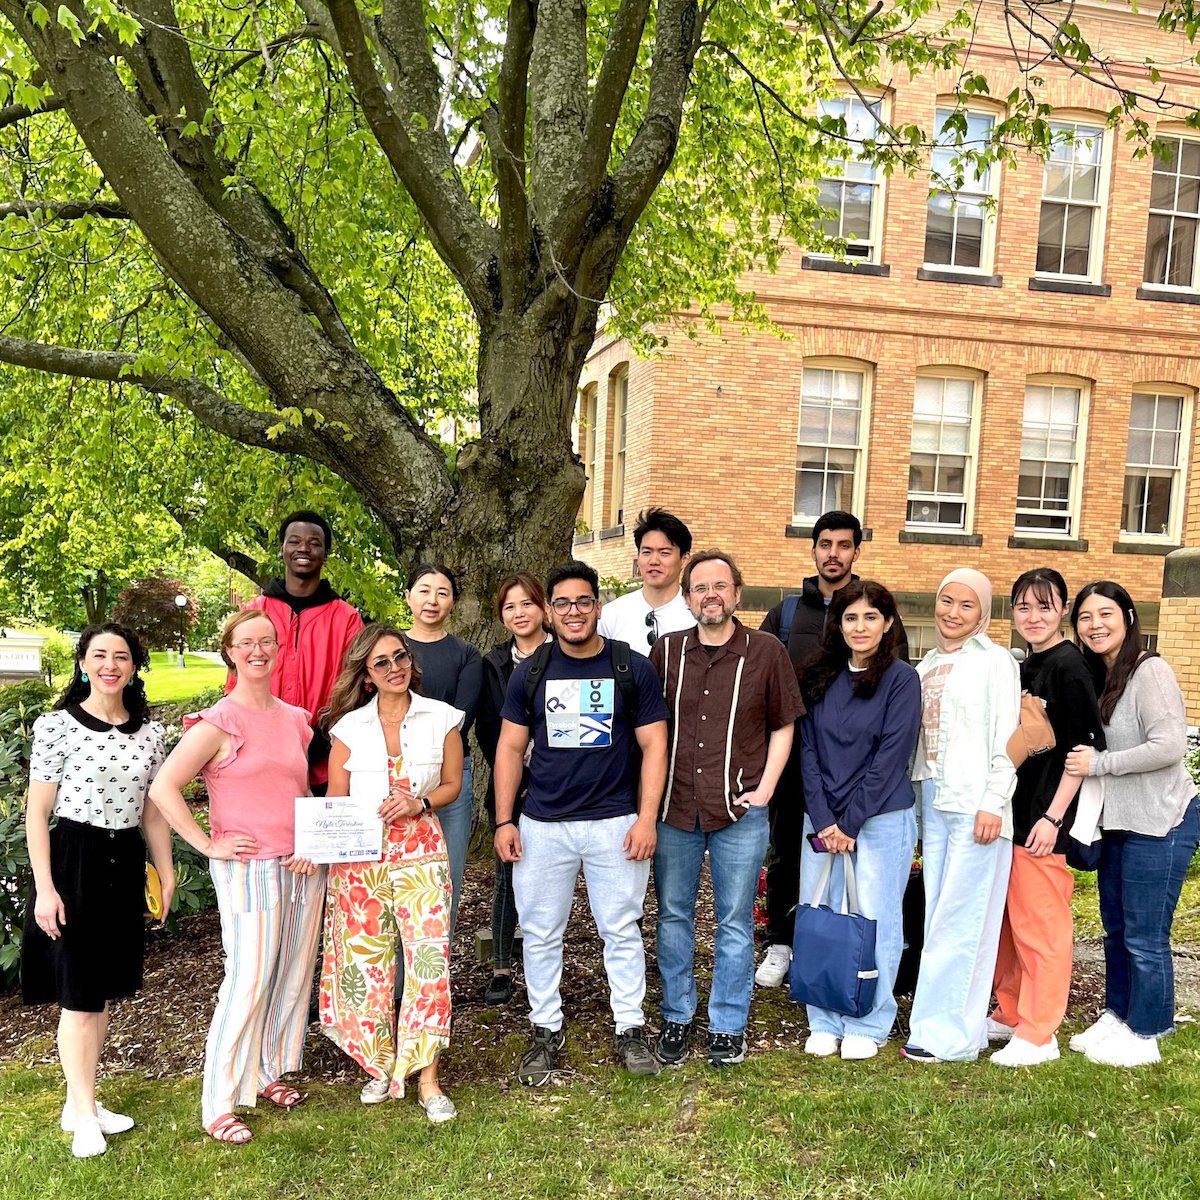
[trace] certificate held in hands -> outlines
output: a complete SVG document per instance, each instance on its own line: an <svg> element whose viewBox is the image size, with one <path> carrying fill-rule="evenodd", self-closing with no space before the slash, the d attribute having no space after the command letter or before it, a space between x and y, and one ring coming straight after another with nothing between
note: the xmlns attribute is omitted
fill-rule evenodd
<svg viewBox="0 0 1200 1200"><path fill-rule="evenodd" d="M345 796L304 796L295 799L295 856L319 864L381 860L382 855L383 823L379 815L380 800Z"/></svg>

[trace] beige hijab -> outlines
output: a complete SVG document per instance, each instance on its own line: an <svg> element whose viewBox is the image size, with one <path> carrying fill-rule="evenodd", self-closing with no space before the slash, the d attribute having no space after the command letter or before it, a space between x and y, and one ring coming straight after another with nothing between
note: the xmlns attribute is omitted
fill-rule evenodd
<svg viewBox="0 0 1200 1200"><path fill-rule="evenodd" d="M992 585L985 575L973 568L958 568L946 575L940 583L937 590L937 597L949 584L959 584L965 586L975 594L980 606L981 619L978 626L960 638L951 640L944 637L939 627L935 624L935 631L938 649L944 653L952 653L960 649L969 638L986 631L990 623L990 613L992 597Z"/></svg>

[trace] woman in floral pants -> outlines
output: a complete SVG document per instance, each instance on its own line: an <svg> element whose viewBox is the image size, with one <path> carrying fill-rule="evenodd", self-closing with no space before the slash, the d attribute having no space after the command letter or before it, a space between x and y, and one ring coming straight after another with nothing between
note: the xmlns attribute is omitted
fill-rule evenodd
<svg viewBox="0 0 1200 1200"><path fill-rule="evenodd" d="M464 715L454 707L419 695L420 675L401 630L371 624L354 637L323 719L331 738L329 794L378 797L386 831L382 860L334 865L329 870L320 1005L322 1030L372 1076L359 1096L368 1105L403 1095L407 1077L418 1073L418 1101L432 1122L447 1121L458 1114L438 1083L438 1056L449 1043L451 1008L449 971L450 883L446 842L435 810L455 800L461 787L463 749L458 729ZM398 1015L393 1011L397 955L404 953L405 985Z"/></svg>

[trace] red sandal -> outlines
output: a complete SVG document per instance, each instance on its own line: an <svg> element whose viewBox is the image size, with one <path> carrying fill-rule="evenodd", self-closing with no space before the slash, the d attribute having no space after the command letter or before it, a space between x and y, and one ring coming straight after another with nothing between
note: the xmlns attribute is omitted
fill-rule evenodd
<svg viewBox="0 0 1200 1200"><path fill-rule="evenodd" d="M305 1095L281 1081L277 1080L266 1087L259 1093L260 1097L283 1109L291 1109L301 1104L306 1099Z"/></svg>
<svg viewBox="0 0 1200 1200"><path fill-rule="evenodd" d="M206 1132L215 1140L221 1143L239 1146L248 1143L254 1136L252 1131L242 1120L232 1113L228 1113L218 1118L206 1128Z"/></svg>

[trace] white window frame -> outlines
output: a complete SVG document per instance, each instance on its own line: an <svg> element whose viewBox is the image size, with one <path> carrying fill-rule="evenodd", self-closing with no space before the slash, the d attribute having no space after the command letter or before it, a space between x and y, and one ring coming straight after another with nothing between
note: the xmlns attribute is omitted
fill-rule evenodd
<svg viewBox="0 0 1200 1200"><path fill-rule="evenodd" d="M1172 284L1144 278L1143 287L1169 292L1190 294L1200 291L1200 212L1192 213L1185 210L1156 208L1149 202L1148 207L1148 218L1157 216L1170 218L1172 225L1172 232L1168 239L1168 252L1163 266L1169 270L1170 260L1170 244L1176 219L1195 221L1198 226L1194 243L1191 281L1189 285ZM1200 139L1174 131L1158 131L1157 138L1200 146ZM1147 273L1149 250L1149 218L1147 224L1146 246L1143 262L1143 278ZM1163 164L1157 157L1152 156L1151 197L1153 194L1153 176ZM1178 194L1178 181L1181 177L1178 161L1175 173L1176 183L1176 199Z"/></svg>
<svg viewBox="0 0 1200 1200"><path fill-rule="evenodd" d="M610 376L613 393L613 406L614 426L612 444L613 467L612 476L611 516L613 526L621 526L624 516L626 482L629 373L627 363L614 371Z"/></svg>
<svg viewBox="0 0 1200 1200"><path fill-rule="evenodd" d="M1084 448L1087 442L1087 428L1090 403L1091 382L1085 379L1071 376L1037 375L1028 377L1022 403L1022 417L1021 438L1024 438L1025 407L1030 387L1045 387L1075 390L1079 392L1074 448L1071 460L1041 458L1030 461L1049 462L1069 462L1072 467L1068 492L1068 505L1065 511L1069 521L1069 528L1064 531L1021 525L1022 507L1020 501L1020 462L1025 461L1023 451L1019 445L1017 495L1014 507L1014 532L1019 536L1036 537L1069 541L1079 540L1084 468Z"/></svg>
<svg viewBox="0 0 1200 1200"><path fill-rule="evenodd" d="M879 166L870 166L870 179L851 179L844 173L823 172L819 182L829 182L870 186L873 190L867 242L869 253L865 256L852 253L852 247L864 244L856 240L847 240L846 260L872 264L882 264L882 241L884 225L885 179ZM862 107L862 102L856 94L848 93L820 99L817 104L818 116L828 116L827 105L845 104L848 134L854 125L849 118L850 109L855 105ZM863 93L878 108L874 115L877 127L888 120L887 112L888 100L886 94ZM825 165L842 164L855 160L848 156L843 158L830 158ZM812 256L831 259L836 257L827 251L814 251ZM840 230L843 213L838 211L838 225Z"/></svg>
<svg viewBox="0 0 1200 1200"><path fill-rule="evenodd" d="M1136 384L1131 390L1130 417L1126 427L1129 431L1132 421L1132 396L1150 396L1182 400L1177 461L1173 471L1176 476L1172 492L1167 532L1158 534L1120 530L1118 540L1126 542L1147 542L1173 545L1181 543L1184 511L1186 507L1185 494L1195 396L1194 389L1176 384L1152 382ZM1131 464L1127 448L1122 486L1122 514L1124 509L1125 482L1132 469L1139 471L1163 471L1161 464Z"/></svg>
<svg viewBox="0 0 1200 1200"><path fill-rule="evenodd" d="M1057 138L1043 167L1043 175L1039 206L1037 231L1039 237L1042 213L1047 204L1065 207L1072 205L1092 208L1091 230L1089 244L1089 268L1086 274L1037 270L1036 266L1037 240L1035 236L1035 278L1082 282L1099 282L1102 277L1108 212L1112 149L1112 131L1105 126L1103 118L1093 114L1063 112L1050 118L1049 124L1057 129L1069 126L1074 127L1076 134L1072 146L1079 141L1078 131L1081 127L1096 131L1101 141L1097 177L1097 194L1095 202L1046 196L1046 173L1051 162L1062 162L1066 160L1053 156L1066 152L1067 144Z"/></svg>
<svg viewBox="0 0 1200 1200"><path fill-rule="evenodd" d="M575 432L575 446L585 471L585 488L580 507L580 517L590 528L593 520L594 499L596 494L595 478L598 412L598 385L593 381L579 390Z"/></svg>
<svg viewBox="0 0 1200 1200"><path fill-rule="evenodd" d="M936 647L936 622L932 619L905 619L904 626L909 648L909 662L913 664L920 662L926 652ZM915 653L916 648L924 646L920 654Z"/></svg>
<svg viewBox="0 0 1200 1200"><path fill-rule="evenodd" d="M988 169L987 187L982 190L970 188L965 178L963 188L956 192L944 192L934 186L932 175L932 158L931 154L931 193L927 199L925 213L925 229L927 242L931 205L935 195L950 195L956 198L977 199L985 209L980 252L980 266L974 267L924 261L924 266L930 270L949 271L969 275L991 275L995 270L996 217L1001 175L999 164L993 163ZM991 118L993 131L997 122L1003 119L1003 115L990 108L977 105L966 105L965 110L968 116ZM939 104L935 110L935 136L940 138L946 118L957 109L954 104ZM960 150L967 148L971 143L949 143L945 149ZM922 252L924 257L925 245L923 241ZM957 232L957 214L954 227Z"/></svg>
<svg viewBox="0 0 1200 1200"><path fill-rule="evenodd" d="M798 398L796 436L797 461L800 445L817 445L801 441L805 378L807 371L824 371L845 372L859 375L862 380L860 399L858 434L856 444L826 442L822 448L827 451L831 449L850 449L855 453L855 463L852 475L850 511L858 513L864 511L866 472L874 373L874 365L862 360L843 358L822 357L806 359L801 363L800 380L800 394ZM796 461L792 469L793 491L793 522L797 525L810 525L820 517L822 513L804 513L797 510L799 465Z"/></svg>
<svg viewBox="0 0 1200 1200"><path fill-rule="evenodd" d="M963 522L955 526L945 522L925 522L908 519L908 504L914 499L912 490L906 487L905 513L905 527L910 530L928 532L955 532L970 533L974 531L975 498L980 420L983 404L983 395L986 377L982 373L962 368L937 366L921 368L917 372L917 379L964 380L972 384L971 413L968 422L968 446L965 456L963 491ZM909 464L914 454L939 454L944 452L919 450L912 446L910 437ZM913 414L913 427L917 425L916 408L916 389L914 385ZM939 495L935 493L919 493L937 502ZM946 424L944 413L940 424ZM947 493L946 499L955 502Z"/></svg>

